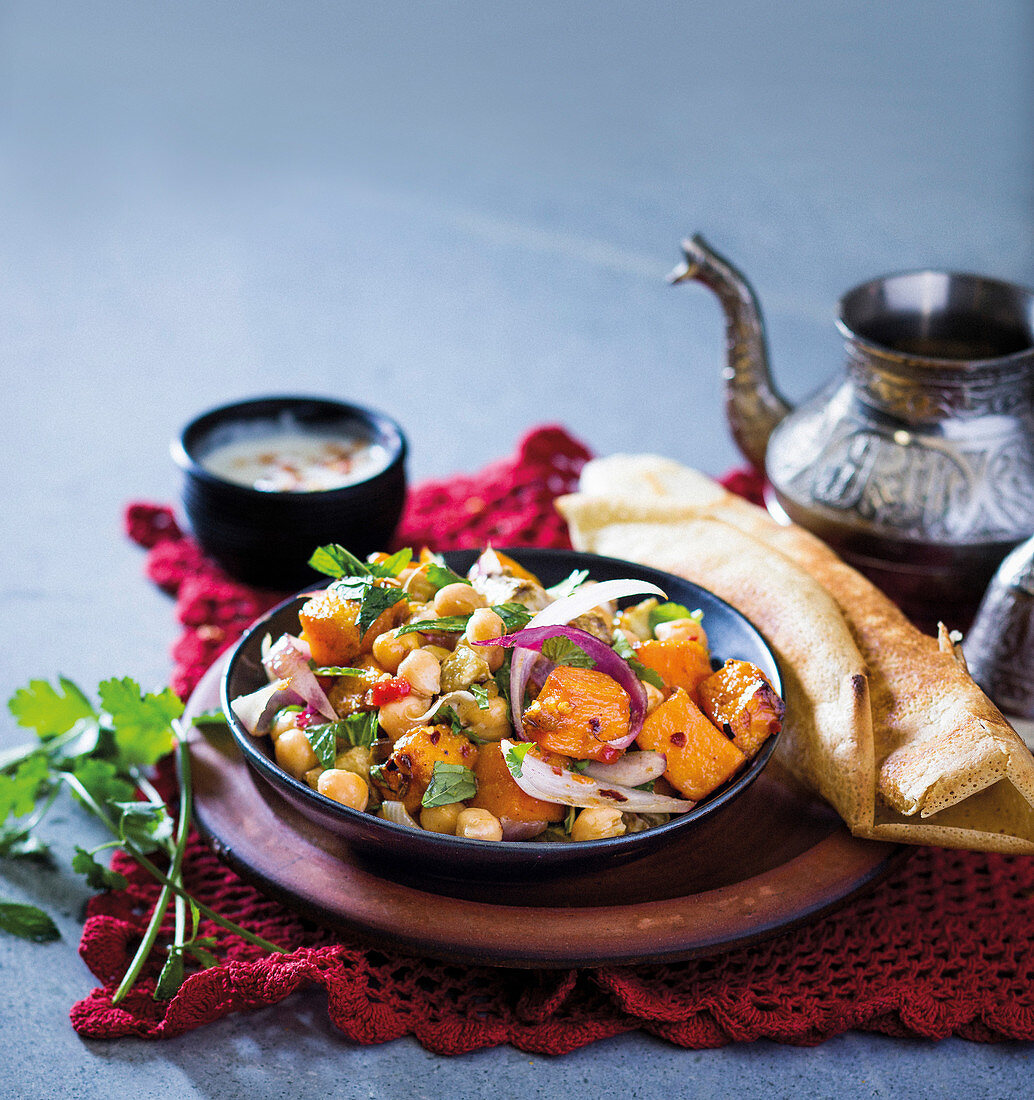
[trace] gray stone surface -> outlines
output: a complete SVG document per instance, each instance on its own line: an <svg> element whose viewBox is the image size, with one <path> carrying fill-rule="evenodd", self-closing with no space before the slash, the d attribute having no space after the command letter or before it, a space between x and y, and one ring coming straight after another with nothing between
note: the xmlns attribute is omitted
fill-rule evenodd
<svg viewBox="0 0 1034 1100"><path fill-rule="evenodd" d="M414 479L476 468L510 449L525 427L544 420L562 421L598 451L655 449L716 473L737 461L721 412L722 327L718 308L702 289L665 286L681 235L700 229L749 272L763 301L781 385L795 399L812 390L837 364L834 301L848 286L889 270L928 265L976 270L1034 285L1033 9L1023 0L869 3L862 0L796 0L795 4L579 0L503 4L327 3L10 0L0 7L0 354L8 415L0 441L5 526L0 541L0 688L5 698L30 677L63 672L89 685L113 673L162 684L176 630L170 603L141 577L141 553L120 535L120 509L129 498L174 499L179 487L166 442L190 414L228 398L284 390L345 395L395 412L411 435ZM37 948L0 936L0 1094L15 1097L321 1097L798 1095L840 1097L1029 1095L1030 1045L930 1044L853 1033L809 1050L763 1043L693 1053L631 1034L552 1060L505 1048L445 1060L406 1040L374 1048L352 1048L330 1027L318 991L164 1044L81 1042L67 1024L68 1007L94 984L75 953L86 890L70 876L1 863L0 896L43 903L61 924L61 942ZM78 812L66 806L50 831L66 855L84 831ZM0 748L20 736L0 722Z"/></svg>

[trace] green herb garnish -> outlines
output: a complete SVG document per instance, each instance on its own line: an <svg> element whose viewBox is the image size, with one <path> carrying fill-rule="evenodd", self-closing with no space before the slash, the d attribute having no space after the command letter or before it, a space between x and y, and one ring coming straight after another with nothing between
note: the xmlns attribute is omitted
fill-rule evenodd
<svg viewBox="0 0 1034 1100"><path fill-rule="evenodd" d="M469 580L451 569L443 563L433 561L428 564L426 576L428 581L437 591L451 584L458 583L471 584Z"/></svg>
<svg viewBox="0 0 1034 1100"><path fill-rule="evenodd" d="M512 744L510 749L506 753L504 759L511 774L515 779L521 778L524 759L531 747L532 742L521 742Z"/></svg>
<svg viewBox="0 0 1034 1100"><path fill-rule="evenodd" d="M475 683L470 685L468 689L474 698L479 710L488 710L490 700L486 686L482 684Z"/></svg>
<svg viewBox="0 0 1034 1100"><path fill-rule="evenodd" d="M477 790L477 783L473 772L465 766L439 760L434 763L430 782L421 800L421 805L425 807L433 807L461 802L474 796Z"/></svg>
<svg viewBox="0 0 1034 1100"><path fill-rule="evenodd" d="M542 655L555 664L584 669L591 669L595 667L595 661L575 642L563 636L556 636L546 640L542 646Z"/></svg>
<svg viewBox="0 0 1034 1100"><path fill-rule="evenodd" d="M15 693L7 705L20 725L37 733L35 741L0 755L0 855L12 858L47 858L50 849L36 831L62 790L69 791L77 802L105 826L114 839L93 849L76 848L71 867L94 888L122 888L126 879L103 865L97 854L118 846L163 887L134 958L112 999L118 1004L136 982L157 943L168 906L174 901L177 917L169 957L191 951L202 942L186 934L186 907L264 950L282 952L282 948L250 932L191 898L182 884L182 865L192 813L190 761L180 716L183 706L173 692L143 693L132 679L107 679L98 688L99 705L95 705L74 683L62 677L55 686L37 679ZM0 901L0 929L28 939L44 941L58 936L53 922L39 907ZM170 751L176 752L181 792L175 818L148 778L147 770ZM174 968L162 974L155 996L171 996L184 973ZM149 857L156 852L165 871Z"/></svg>
<svg viewBox="0 0 1034 1100"><path fill-rule="evenodd" d="M635 674L640 680L650 684L660 690L664 689L663 680L657 672L642 664L634 655L634 651L623 635L618 632L612 647L616 653L624 659Z"/></svg>

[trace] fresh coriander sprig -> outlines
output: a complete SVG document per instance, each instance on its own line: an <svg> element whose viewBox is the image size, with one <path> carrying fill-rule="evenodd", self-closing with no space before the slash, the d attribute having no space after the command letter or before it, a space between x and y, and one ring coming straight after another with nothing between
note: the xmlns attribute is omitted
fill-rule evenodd
<svg viewBox="0 0 1034 1100"><path fill-rule="evenodd" d="M127 880L98 861L97 854L118 847L163 886L138 949L113 998L117 1003L130 991L155 947L168 905L175 900L174 936L154 996L169 998L183 981L185 954L190 954L204 966L214 965L210 941L197 935L201 916L267 951L283 952L281 948L223 917L190 895L182 882L182 866L192 813L190 763L185 731L181 723L182 704L171 691L144 694L133 679L110 679L98 685L99 708L73 683L62 677L56 686L37 679L15 693L7 705L19 724L36 732L37 740L0 756L0 856L16 858L47 856L50 848L35 832L63 787L112 834L112 840L89 851L77 846L71 865L93 888L121 888ZM37 907L0 902L0 929L35 940L54 938L58 931L48 916ZM181 780L177 822L145 772L169 752L176 752ZM149 857L157 851L169 860L165 873ZM191 934L187 935L187 913L191 916Z"/></svg>

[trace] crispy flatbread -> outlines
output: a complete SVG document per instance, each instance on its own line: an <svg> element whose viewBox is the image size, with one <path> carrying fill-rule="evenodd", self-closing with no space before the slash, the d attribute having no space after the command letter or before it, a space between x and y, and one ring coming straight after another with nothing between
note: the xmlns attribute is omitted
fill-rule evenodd
<svg viewBox="0 0 1034 1100"><path fill-rule="evenodd" d="M947 636L938 641L917 631L891 601L821 541L797 526L780 526L764 511L735 496L706 476L654 455L617 456L591 461L583 472L579 492L558 501L576 547L655 565L703 584L743 611L770 639L794 689L787 706L795 714L800 693L807 697L805 718L780 747L791 768L837 809L856 836L975 849L1034 853L1034 757L1006 720L972 680ZM835 673L824 680L815 667L828 661ZM735 554L739 560L732 565L722 556Z"/></svg>

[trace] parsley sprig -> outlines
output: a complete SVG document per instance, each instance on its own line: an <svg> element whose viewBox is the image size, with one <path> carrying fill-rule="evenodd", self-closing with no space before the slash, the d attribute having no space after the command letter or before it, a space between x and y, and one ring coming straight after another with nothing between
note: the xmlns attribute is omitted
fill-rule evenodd
<svg viewBox="0 0 1034 1100"><path fill-rule="evenodd" d="M202 917L268 951L283 952L281 948L224 918L188 893L183 884L182 867L192 812L190 761L181 717L183 705L171 690L144 694L133 679L108 679L98 686L99 707L73 682L61 676L56 685L37 679L15 693L7 704L18 725L36 732L36 740L0 755L0 857L50 859L50 847L36 831L63 789L105 826L113 839L90 850L77 845L71 866L93 889L123 888L128 881L97 858L110 849L120 848L163 887L137 951L112 1000L120 1002L136 982L157 943L163 920L170 904L175 906L174 934L154 993L156 999L169 999L183 982L187 955L204 967L216 964L212 939L198 935ZM0 929L38 942L59 937L53 920L38 907L0 901ZM150 768L170 752L175 753L181 778L176 819L147 776Z"/></svg>

